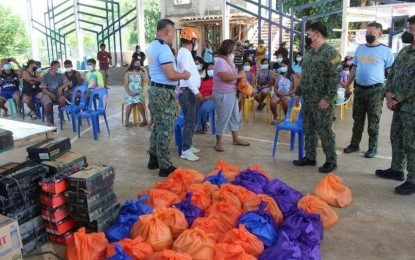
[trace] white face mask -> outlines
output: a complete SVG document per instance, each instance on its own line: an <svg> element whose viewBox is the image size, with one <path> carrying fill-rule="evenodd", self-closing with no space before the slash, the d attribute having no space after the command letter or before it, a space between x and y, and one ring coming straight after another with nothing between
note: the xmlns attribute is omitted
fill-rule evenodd
<svg viewBox="0 0 415 260"><path fill-rule="evenodd" d="M261 64L261 69L264 69L265 70L269 68L269 64Z"/></svg>
<svg viewBox="0 0 415 260"><path fill-rule="evenodd" d="M196 67L199 72L202 68L202 65L200 64L196 64Z"/></svg>
<svg viewBox="0 0 415 260"><path fill-rule="evenodd" d="M43 70L41 68L37 68L36 73L39 73Z"/></svg>
<svg viewBox="0 0 415 260"><path fill-rule="evenodd" d="M250 71L251 67L252 66L247 65L245 66L244 67L244 71Z"/></svg>
<svg viewBox="0 0 415 260"><path fill-rule="evenodd" d="M284 59L280 57L276 59L277 64L278 63L281 63L283 60Z"/></svg>
<svg viewBox="0 0 415 260"><path fill-rule="evenodd" d="M72 68L66 68L66 70L65 68L66 72L71 72L72 70Z"/></svg>
<svg viewBox="0 0 415 260"><path fill-rule="evenodd" d="M194 51L196 51L198 47L198 43L196 42L193 48Z"/></svg>
<svg viewBox="0 0 415 260"><path fill-rule="evenodd" d="M213 77L214 71L215 70L207 70L207 74L209 77Z"/></svg>
<svg viewBox="0 0 415 260"><path fill-rule="evenodd" d="M60 74L64 73L63 72L61 68L58 68L56 72Z"/></svg>
<svg viewBox="0 0 415 260"><path fill-rule="evenodd" d="M233 53L229 55L229 59L233 61L235 56Z"/></svg>

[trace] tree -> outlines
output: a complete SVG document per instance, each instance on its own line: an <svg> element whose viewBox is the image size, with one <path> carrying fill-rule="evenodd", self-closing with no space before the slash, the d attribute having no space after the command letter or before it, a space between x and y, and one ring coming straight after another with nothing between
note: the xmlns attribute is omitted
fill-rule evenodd
<svg viewBox="0 0 415 260"><path fill-rule="evenodd" d="M29 56L30 44L30 40L27 33L26 26L19 15L13 14L10 8L5 6L0 6L0 23L1 27L0 34L0 58L9 57L17 57L26 58Z"/></svg>

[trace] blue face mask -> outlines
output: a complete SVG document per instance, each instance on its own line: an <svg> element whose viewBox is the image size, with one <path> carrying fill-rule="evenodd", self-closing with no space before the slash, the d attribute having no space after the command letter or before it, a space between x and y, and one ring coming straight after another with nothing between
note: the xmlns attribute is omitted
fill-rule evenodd
<svg viewBox="0 0 415 260"><path fill-rule="evenodd" d="M3 65L3 69L6 70L10 70L11 68L11 64L7 63Z"/></svg>
<svg viewBox="0 0 415 260"><path fill-rule="evenodd" d="M296 61L299 62L303 61L302 60L302 57L296 57Z"/></svg>
<svg viewBox="0 0 415 260"><path fill-rule="evenodd" d="M43 70L41 68L37 68L36 71L36 73L39 73Z"/></svg>
<svg viewBox="0 0 415 260"><path fill-rule="evenodd" d="M277 63L281 63L283 60L283 58L279 57L281 58L277 58L276 61Z"/></svg>
<svg viewBox="0 0 415 260"><path fill-rule="evenodd" d="M280 67L279 70L280 74L284 74L288 71L288 67Z"/></svg>
<svg viewBox="0 0 415 260"><path fill-rule="evenodd" d="M88 71L92 71L93 70L93 66L91 65L87 65L87 69Z"/></svg>
<svg viewBox="0 0 415 260"><path fill-rule="evenodd" d="M243 70L247 72L250 71L251 67L252 66L247 65L243 67L245 69Z"/></svg>
<svg viewBox="0 0 415 260"><path fill-rule="evenodd" d="M198 71L202 69L202 65L200 64L196 64L196 67Z"/></svg>
<svg viewBox="0 0 415 260"><path fill-rule="evenodd" d="M214 73L214 70L207 70L207 73L208 77L213 77Z"/></svg>
<svg viewBox="0 0 415 260"><path fill-rule="evenodd" d="M261 64L261 69L268 69L269 65L267 64Z"/></svg>

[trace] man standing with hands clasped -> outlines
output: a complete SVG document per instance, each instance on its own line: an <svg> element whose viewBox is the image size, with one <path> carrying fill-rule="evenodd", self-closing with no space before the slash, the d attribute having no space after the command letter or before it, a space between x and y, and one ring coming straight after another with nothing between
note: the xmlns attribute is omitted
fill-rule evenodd
<svg viewBox="0 0 415 260"><path fill-rule="evenodd" d="M176 169L170 160L170 144L173 134L173 120L175 113L175 94L174 90L178 84L178 80L189 80L190 74L187 70L180 73L176 71L176 63L175 58L168 44L172 44L175 37L175 31L174 22L168 19L163 19L158 22L156 38L150 44L147 52L149 72L151 80L150 87L148 91L149 102L151 109L154 122L154 127L150 139L149 157L148 169L156 169L160 168L159 172L159 176L166 177Z"/></svg>
<svg viewBox="0 0 415 260"><path fill-rule="evenodd" d="M338 86L338 79L342 68L340 55L333 47L326 43L327 31L326 27L322 23L318 22L310 25L307 30L305 41L310 50L305 54L302 64L302 69L301 80L297 89L295 99L296 106L298 105L300 95L303 99L303 124L305 139L305 157L299 160L293 160L295 166L316 166L316 150L318 143L318 136L320 137L323 150L326 155L326 162L319 169L320 172L325 173L331 172L337 168L337 158L335 148L335 135L332 129L335 102Z"/></svg>
<svg viewBox="0 0 415 260"><path fill-rule="evenodd" d="M383 178L393 179L401 181L405 180L404 170L406 163L407 174L405 182L394 189L397 194L408 195L415 193L415 16L408 18L406 30L402 35L402 42L409 45L405 47L399 52L388 76L385 87L387 106L394 111L391 126L390 137L392 148L392 157L391 168L384 170L377 170L376 175Z"/></svg>
<svg viewBox="0 0 415 260"><path fill-rule="evenodd" d="M184 115L183 136L183 149L180 157L190 161L196 161L200 159L195 154L201 151L192 145L192 140L195 129L198 111L198 101L201 101L203 97L199 91L200 84L201 82L200 75L193 59L191 51L197 50L197 39L201 37L199 33L195 28L189 27L182 28L180 38L182 47L178 50L177 62L178 72L189 71L191 75L188 80L181 80L179 85L181 93L178 96L179 103Z"/></svg>
<svg viewBox="0 0 415 260"><path fill-rule="evenodd" d="M348 81L345 87L349 93L350 84L355 80L353 107L353 116L354 122L353 127L353 131L350 145L344 149L345 154L359 151L359 144L361 140L365 122L366 114L368 119L369 148L365 155L366 158L373 158L377 153L379 130L379 124L382 110L384 95L383 85L385 77L385 70L389 71L393 63L394 59L392 51L388 46L380 43L380 38L382 34L382 24L374 22L367 25L366 38L367 44L359 45L354 56Z"/></svg>

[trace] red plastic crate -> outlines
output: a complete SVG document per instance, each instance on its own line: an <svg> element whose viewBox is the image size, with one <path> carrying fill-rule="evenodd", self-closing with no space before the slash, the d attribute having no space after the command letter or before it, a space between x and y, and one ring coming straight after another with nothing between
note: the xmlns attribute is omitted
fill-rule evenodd
<svg viewBox="0 0 415 260"><path fill-rule="evenodd" d="M55 243L61 244L63 245L67 245L70 240L73 240L74 236L73 233L74 235L75 230L71 230L62 235L59 235L49 234L49 238L50 242Z"/></svg>
<svg viewBox="0 0 415 260"><path fill-rule="evenodd" d="M58 194L63 192L67 190L69 186L67 180L57 180L54 182L43 182L41 183L42 191L47 192L54 194Z"/></svg>
<svg viewBox="0 0 415 260"><path fill-rule="evenodd" d="M64 206L60 207L59 207L53 210L51 210L43 208L42 211L42 218L47 221L54 222L52 223L57 223L66 218L70 215L70 213L68 209Z"/></svg>
<svg viewBox="0 0 415 260"><path fill-rule="evenodd" d="M63 194L56 194L46 193L48 194L42 193L40 199L41 204L49 208L50 209L54 209L63 205L67 203L67 199L65 195Z"/></svg>
<svg viewBox="0 0 415 260"><path fill-rule="evenodd" d="M75 225L76 225L75 221L71 218L68 218L61 221L56 224L46 221L45 222L46 231L50 234L57 235L62 235L71 230L74 229Z"/></svg>

